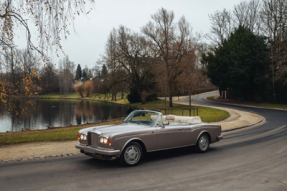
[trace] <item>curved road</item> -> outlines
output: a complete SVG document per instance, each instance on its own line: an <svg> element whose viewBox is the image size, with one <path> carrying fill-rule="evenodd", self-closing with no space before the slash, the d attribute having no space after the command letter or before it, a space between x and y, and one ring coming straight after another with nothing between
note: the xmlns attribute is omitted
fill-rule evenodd
<svg viewBox="0 0 287 191"><path fill-rule="evenodd" d="M150 153L147 156L139 166L128 168L122 167L118 165L117 161L99 161L83 155L29 161L2 163L0 165L0 190L70 190L182 190L258 190L287 191L287 111L282 111L266 109L261 109L237 106L229 106L205 101L204 98L216 93L212 93L204 94L194 103L205 105L209 105L232 108L256 113L263 116L267 119L267 123L259 127L252 127L224 133L224 139L217 143L211 145L209 152L201 154L196 153L192 147L180 149Z"/></svg>

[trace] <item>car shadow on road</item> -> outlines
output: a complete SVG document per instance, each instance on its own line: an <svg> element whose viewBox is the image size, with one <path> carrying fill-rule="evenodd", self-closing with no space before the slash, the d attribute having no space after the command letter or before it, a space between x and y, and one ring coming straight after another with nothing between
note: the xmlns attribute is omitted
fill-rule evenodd
<svg viewBox="0 0 287 191"><path fill-rule="evenodd" d="M210 147L208 151L205 153L198 153L195 148L196 147L192 146L190 147L179 148L147 153L145 153L144 157L140 165L142 164L142 163L146 165L150 163L151 164L155 162L166 160L165 161L173 160L172 159L187 157L188 158L198 156L209 155L217 151L217 147ZM107 160L101 160L92 158L88 158L84 160L82 160L83 164L83 165L87 165L89 169L90 168L111 169L122 168L122 167L119 162L118 159L109 161Z"/></svg>

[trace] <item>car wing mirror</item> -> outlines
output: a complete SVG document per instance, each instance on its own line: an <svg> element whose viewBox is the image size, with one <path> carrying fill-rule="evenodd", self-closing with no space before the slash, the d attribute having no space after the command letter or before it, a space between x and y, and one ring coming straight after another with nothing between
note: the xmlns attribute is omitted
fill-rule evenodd
<svg viewBox="0 0 287 191"><path fill-rule="evenodd" d="M167 121L163 121L163 128L165 125L169 125L169 122Z"/></svg>

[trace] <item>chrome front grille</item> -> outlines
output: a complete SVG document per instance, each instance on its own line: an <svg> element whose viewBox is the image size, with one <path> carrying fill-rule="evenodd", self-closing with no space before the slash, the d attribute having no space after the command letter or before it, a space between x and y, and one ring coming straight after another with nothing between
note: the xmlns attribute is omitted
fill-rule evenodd
<svg viewBox="0 0 287 191"><path fill-rule="evenodd" d="M92 133L91 136L91 146L94 146L95 147L99 145L98 140L99 142L99 135L95 133Z"/></svg>
<svg viewBox="0 0 287 191"><path fill-rule="evenodd" d="M88 132L88 138L87 136L88 141L88 145L90 145L94 147L97 147L99 144L99 134L91 132Z"/></svg>
<svg viewBox="0 0 287 191"><path fill-rule="evenodd" d="M88 132L87 138L88 144L89 145L91 145L91 132Z"/></svg>

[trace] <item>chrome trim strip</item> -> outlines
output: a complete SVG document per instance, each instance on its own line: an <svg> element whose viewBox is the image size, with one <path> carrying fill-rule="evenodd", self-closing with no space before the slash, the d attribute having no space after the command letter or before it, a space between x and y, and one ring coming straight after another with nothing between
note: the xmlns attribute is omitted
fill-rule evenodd
<svg viewBox="0 0 287 191"><path fill-rule="evenodd" d="M154 150L146 151L149 152L159 151L166 150L173 149L185 147L194 146L194 144L189 144L191 145L187 145L175 147L166 148L162 149Z"/></svg>
<svg viewBox="0 0 287 191"><path fill-rule="evenodd" d="M218 142L219 140L223 139L223 135L221 135L217 137Z"/></svg>
<svg viewBox="0 0 287 191"><path fill-rule="evenodd" d="M95 133L99 135L100 137L101 133L101 132L97 130L90 130L89 132Z"/></svg>
<svg viewBox="0 0 287 191"><path fill-rule="evenodd" d="M81 145L78 143L74 146L78 149L83 150L88 153L95 154L103 155L112 156L118 156L120 154L120 150L111 150L113 149L107 150L98 148L87 145L89 146L85 146Z"/></svg>

